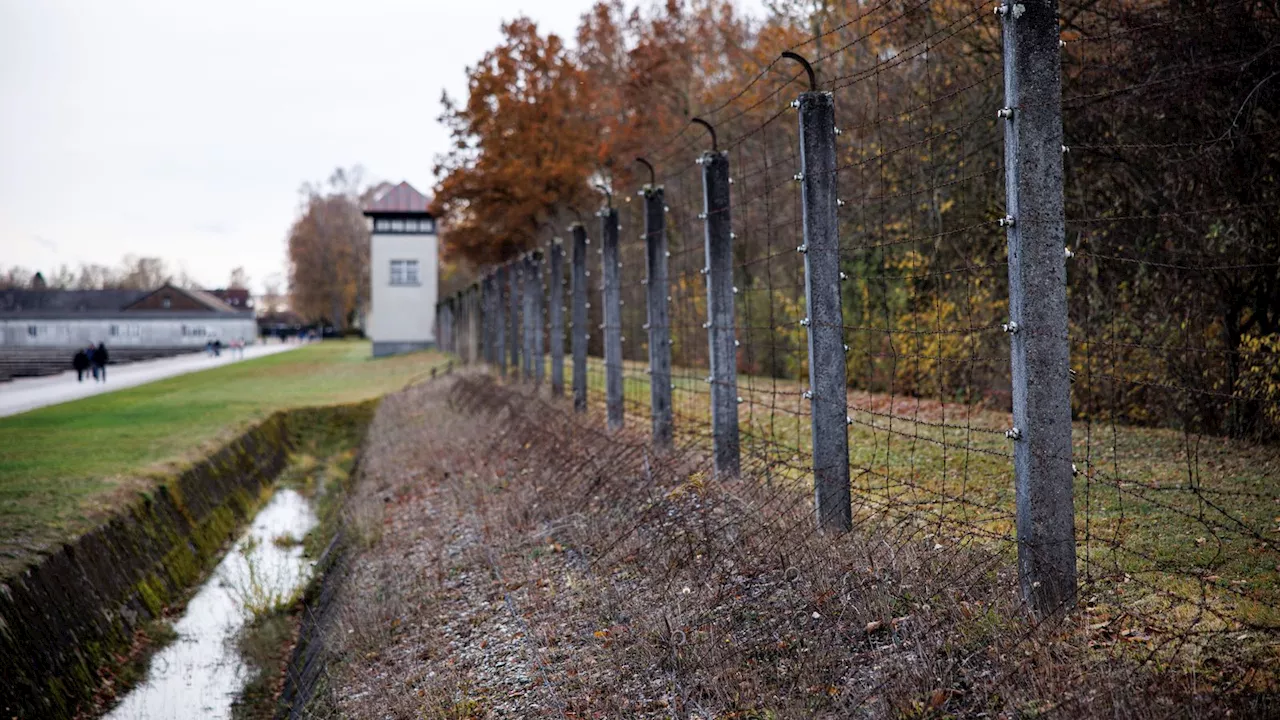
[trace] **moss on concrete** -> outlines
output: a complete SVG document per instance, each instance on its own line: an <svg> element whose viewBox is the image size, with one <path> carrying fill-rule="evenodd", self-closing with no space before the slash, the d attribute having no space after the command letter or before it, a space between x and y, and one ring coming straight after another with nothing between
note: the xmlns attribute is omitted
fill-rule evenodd
<svg viewBox="0 0 1280 720"><path fill-rule="evenodd" d="M6 717L70 718L97 689L101 673L132 645L135 632L163 614L168 606L183 601L191 587L207 574L226 546L270 494L272 481L284 467L291 449L319 434L363 435L376 402L276 413L208 457L159 481L152 491L141 495L128 509L0 584L0 687L0 707Z"/></svg>

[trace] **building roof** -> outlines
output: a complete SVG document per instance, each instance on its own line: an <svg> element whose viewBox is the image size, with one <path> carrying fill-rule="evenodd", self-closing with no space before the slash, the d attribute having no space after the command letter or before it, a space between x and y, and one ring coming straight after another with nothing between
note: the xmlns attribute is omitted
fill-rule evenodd
<svg viewBox="0 0 1280 720"><path fill-rule="evenodd" d="M211 293L199 289L189 288L181 288L167 283L156 290L142 293L140 297L120 309L127 309L141 302L152 295L165 291L169 291L185 295L212 312L239 313L245 310L234 307L223 301Z"/></svg>
<svg viewBox="0 0 1280 720"><path fill-rule="evenodd" d="M136 302L150 293L144 290L0 290L0 313L41 312L68 313L117 311Z"/></svg>
<svg viewBox="0 0 1280 720"><path fill-rule="evenodd" d="M369 215L387 213L417 213L428 214L428 208L432 201L430 197L420 193L406 182L403 182L384 191L365 207L364 214Z"/></svg>
<svg viewBox="0 0 1280 720"><path fill-rule="evenodd" d="M181 288L167 284L153 290L62 290L56 289L34 290L26 289L0 290L0 317L8 319L89 319L158 317L185 318L217 316L244 316L252 314L252 309L231 306L206 291ZM202 310L154 309L137 307L154 294L166 290L189 297Z"/></svg>

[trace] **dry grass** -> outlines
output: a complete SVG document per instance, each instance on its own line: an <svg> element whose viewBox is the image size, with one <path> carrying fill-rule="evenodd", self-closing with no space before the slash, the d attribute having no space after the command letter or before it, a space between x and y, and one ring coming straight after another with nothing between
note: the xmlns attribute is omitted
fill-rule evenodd
<svg viewBox="0 0 1280 720"><path fill-rule="evenodd" d="M1074 423L1072 462L1080 469L1075 484L1076 533L1081 576L1099 622L1141 609L1140 623L1152 634L1162 629L1249 632L1258 627L1280 630L1280 447L1165 428L1142 428L1096 419ZM851 476L856 506L865 514L911 522L928 519L939 534L957 538L984 537L989 547L1015 553L1012 444L1002 433L1012 424L1011 413L980 405L852 390L847 395ZM740 427L744 454L768 461L773 476L806 492L811 481L811 429L804 383L739 375ZM700 371L684 369L673 378L677 430L693 438L710 427L708 390ZM643 363L625 362L627 422L648 423L650 390ZM603 403L604 366L597 358L588 358L591 402Z"/></svg>
<svg viewBox="0 0 1280 720"><path fill-rule="evenodd" d="M595 418L575 418L566 406L465 374L408 390L385 399L369 436L347 523L363 538L340 592L340 622L329 628L330 684L314 716L459 718L532 717L1138 717L1264 716L1276 711L1274 674L1248 655L1227 652L1204 658L1151 642L1120 620L1107 638L1087 612L1037 626L1022 613L1007 552L981 540L949 537L930 520L864 512L854 533L832 538L813 532L811 501L769 463L747 461L742 479L724 483L711 479L701 441L694 439L664 458L651 455L646 432L605 436ZM1224 638L1194 643L1198 653Z"/></svg>

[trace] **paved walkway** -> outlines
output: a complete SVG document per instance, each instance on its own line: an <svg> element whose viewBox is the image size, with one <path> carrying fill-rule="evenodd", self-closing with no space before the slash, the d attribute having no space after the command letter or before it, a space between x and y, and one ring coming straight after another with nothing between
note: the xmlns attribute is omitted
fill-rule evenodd
<svg viewBox="0 0 1280 720"><path fill-rule="evenodd" d="M31 378L20 378L0 384L0 418L31 410L139 385L174 376L198 371L241 361L225 349L219 357L210 357L203 352L118 365L108 365L108 382L95 382L91 377L77 383L74 369L57 375ZM299 344L274 342L247 346L244 353L245 360L295 349Z"/></svg>

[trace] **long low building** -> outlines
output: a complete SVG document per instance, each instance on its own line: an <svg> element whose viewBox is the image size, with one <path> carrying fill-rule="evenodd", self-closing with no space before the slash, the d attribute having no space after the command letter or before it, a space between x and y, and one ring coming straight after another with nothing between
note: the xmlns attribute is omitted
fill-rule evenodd
<svg viewBox="0 0 1280 720"><path fill-rule="evenodd" d="M109 347L161 348L165 349L200 348L210 341L219 340L224 344L238 340L250 343L257 337L257 325L253 311L233 307L210 293L167 284L157 289L148 291L116 290L0 290L0 352L7 348L73 348L102 343Z"/></svg>

